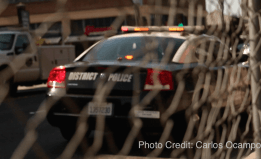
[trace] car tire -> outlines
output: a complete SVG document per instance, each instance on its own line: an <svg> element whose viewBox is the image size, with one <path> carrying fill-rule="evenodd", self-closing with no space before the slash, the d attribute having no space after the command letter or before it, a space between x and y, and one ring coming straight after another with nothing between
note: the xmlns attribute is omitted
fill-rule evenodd
<svg viewBox="0 0 261 159"><path fill-rule="evenodd" d="M63 126L59 127L60 129L61 135L62 133L63 138L69 141L70 141L74 134L75 134L76 130L76 126L75 125L72 125L68 126ZM89 137L91 133L93 130L94 129L88 129L85 135L85 137L89 139ZM91 142L91 140L88 141Z"/></svg>
<svg viewBox="0 0 261 159"><path fill-rule="evenodd" d="M5 89L7 92L3 95L5 95L5 98L11 97L15 97L17 92L18 85L13 83L13 79L11 79L7 81L2 81L1 86L6 88Z"/></svg>
<svg viewBox="0 0 261 159"><path fill-rule="evenodd" d="M64 127L60 127L60 131L64 139L68 140L69 142L75 133L76 129L75 128L71 126L67 127L63 126Z"/></svg>
<svg viewBox="0 0 261 159"><path fill-rule="evenodd" d="M2 96L6 97L5 98L9 96L15 95L17 91L17 84L14 84L13 79L13 75L14 75L13 71L10 66L4 65L2 66L0 66L0 74L1 78L0 79L0 83L1 89L3 89L7 91L0 95Z"/></svg>
<svg viewBox="0 0 261 159"><path fill-rule="evenodd" d="M12 79L11 80L10 79L8 83L9 85L9 89L8 96L15 97L17 93L18 86L16 83L15 85Z"/></svg>

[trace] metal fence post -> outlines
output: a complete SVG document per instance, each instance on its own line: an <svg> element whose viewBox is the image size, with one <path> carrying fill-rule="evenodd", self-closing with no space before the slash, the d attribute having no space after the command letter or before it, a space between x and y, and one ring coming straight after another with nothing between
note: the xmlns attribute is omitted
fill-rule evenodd
<svg viewBox="0 0 261 159"><path fill-rule="evenodd" d="M249 8L251 8L249 12L249 27L250 47L250 51L251 49L250 55L250 59L251 79L251 88L252 98L253 116L254 136L255 143L260 143L260 119L259 117L261 109L261 95L259 91L260 87L259 85L260 73L260 68L257 64L261 61L260 59L261 55L260 53L261 49L260 48L256 49L257 44L260 40L260 36L256 36L258 33L260 29L259 28L259 20L257 15L255 15L261 8L261 4L259 0L249 0L248 2ZM261 154L260 150L256 150L255 152L256 154L256 158L260 158Z"/></svg>

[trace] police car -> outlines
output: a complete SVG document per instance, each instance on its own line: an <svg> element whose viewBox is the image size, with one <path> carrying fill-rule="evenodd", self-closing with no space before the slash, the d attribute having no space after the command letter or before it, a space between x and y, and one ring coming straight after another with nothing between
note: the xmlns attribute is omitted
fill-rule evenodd
<svg viewBox="0 0 261 159"><path fill-rule="evenodd" d="M224 53L228 55L224 58L219 59L218 65L225 65L229 60L229 49L216 37L204 35L196 36L183 34L187 27L135 27L123 26L121 31L129 33L118 35L102 40L95 44L85 51L70 64L54 68L50 73L47 84L48 88L47 96L49 100L53 101L52 106L48 112L47 118L50 124L60 128L63 137L69 140L75 132L76 125L78 118L84 115L88 117L87 121L88 125L88 133L95 129L96 118L100 115L105 116L105 127L116 132L121 132L124 130L129 130L132 126L132 119L139 118L143 122L141 131L157 132L164 130L164 122L163 118L176 120L175 126L183 126L185 122L184 114L185 110L191 105L193 94L199 73L194 71L194 68L199 67L200 56L207 52L201 45L213 45L214 50L210 57L215 59L220 48L222 48ZM207 63L210 55L204 54L203 59ZM185 132L176 127L176 131Z"/></svg>

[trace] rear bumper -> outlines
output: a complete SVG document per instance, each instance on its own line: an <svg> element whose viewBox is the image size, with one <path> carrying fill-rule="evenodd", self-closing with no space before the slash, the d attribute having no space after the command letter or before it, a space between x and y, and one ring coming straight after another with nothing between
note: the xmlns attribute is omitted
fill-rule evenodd
<svg viewBox="0 0 261 159"><path fill-rule="evenodd" d="M81 116L80 114L84 107L88 107L89 102L93 101L94 97L86 95L69 95L67 94L62 97L55 96L49 93L47 96L48 99L53 101L54 105L53 105L48 113L47 118L48 121L51 125L59 127L67 124L71 122L75 122ZM132 107L133 99L135 97L129 96L108 96L105 100L105 102L112 103L112 116L106 116L105 119L106 126L113 129L123 128L126 129L132 127L132 122L135 117L130 115L130 111ZM143 110L152 111L158 111L161 117L163 112L167 109L173 99L173 95L165 96L167 95L159 94L148 103L147 103ZM161 131L163 127L160 122L160 118L145 118L139 117L142 121L143 124L142 129L150 130L151 129ZM97 116L90 115L87 119L89 126L95 126ZM178 120L184 116L183 113L178 113L174 115L173 114L172 118ZM140 99L136 99L141 102L143 99L141 96ZM182 105L183 109L188 106ZM189 99L184 100L188 103Z"/></svg>

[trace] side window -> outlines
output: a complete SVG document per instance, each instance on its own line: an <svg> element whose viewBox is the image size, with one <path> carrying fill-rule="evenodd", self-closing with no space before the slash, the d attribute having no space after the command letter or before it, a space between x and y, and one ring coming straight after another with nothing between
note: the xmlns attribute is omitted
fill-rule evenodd
<svg viewBox="0 0 261 159"><path fill-rule="evenodd" d="M16 54L20 54L26 51L26 52L30 52L29 49L30 43L28 38L27 35L18 35L15 46L15 52Z"/></svg>
<svg viewBox="0 0 261 159"><path fill-rule="evenodd" d="M200 54L203 55L204 61L212 62L216 61L218 57L219 58L221 59L218 59L219 62L225 62L229 59L231 58L231 54L228 47L225 44L218 40L208 39L208 40L204 42L205 44L204 46L203 43L199 44L196 51L196 56L198 60Z"/></svg>
<svg viewBox="0 0 261 159"><path fill-rule="evenodd" d="M181 63L197 63L198 61L198 57L196 56L196 52L197 48L196 47L197 45L191 41L186 41L186 43L185 41L174 56L172 60L172 62Z"/></svg>

